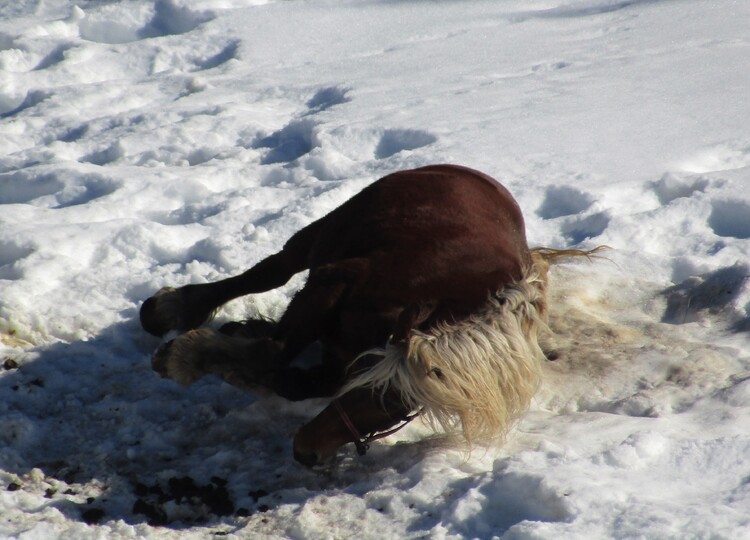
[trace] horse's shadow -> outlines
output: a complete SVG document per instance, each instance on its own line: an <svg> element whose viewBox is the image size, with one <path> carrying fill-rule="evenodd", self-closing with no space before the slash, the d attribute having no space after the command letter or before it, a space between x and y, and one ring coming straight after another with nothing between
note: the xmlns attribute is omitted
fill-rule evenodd
<svg viewBox="0 0 750 540"><path fill-rule="evenodd" d="M327 488L346 489L368 475L366 470L384 465L406 468L418 461L421 445L380 446L364 459L358 459L350 448L344 448L335 465L310 471L293 460L291 445L295 431L324 407L327 400L310 400L294 403L275 396L261 396L235 388L210 375L188 388L158 377L151 369L150 358L159 341L144 334L135 320L112 325L90 340L67 343L57 343L6 355L0 378L0 413L4 419L0 437L0 470L0 489L23 490L44 498L47 506L54 507L70 519L92 522L115 520L183 528L202 522L211 525L268 510L284 502L304 503L303 499Z"/></svg>

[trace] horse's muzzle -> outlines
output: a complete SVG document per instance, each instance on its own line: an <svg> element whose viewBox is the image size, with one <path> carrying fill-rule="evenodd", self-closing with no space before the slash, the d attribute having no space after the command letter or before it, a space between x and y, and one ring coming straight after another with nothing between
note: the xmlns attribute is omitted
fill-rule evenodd
<svg viewBox="0 0 750 540"><path fill-rule="evenodd" d="M300 452L294 449L294 456L295 460L304 465L308 467L312 467L318 464L319 460L319 455L315 452Z"/></svg>
<svg viewBox="0 0 750 540"><path fill-rule="evenodd" d="M293 453L294 459L303 465L310 467L321 465L329 461L336 453L337 448L347 441L332 441L328 438L321 440L319 432L311 429L309 424L301 427L294 438L293 445Z"/></svg>

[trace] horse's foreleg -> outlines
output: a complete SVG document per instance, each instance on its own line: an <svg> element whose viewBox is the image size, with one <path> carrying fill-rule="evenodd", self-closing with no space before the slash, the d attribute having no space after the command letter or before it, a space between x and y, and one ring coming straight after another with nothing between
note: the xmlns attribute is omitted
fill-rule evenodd
<svg viewBox="0 0 750 540"><path fill-rule="evenodd" d="M325 362L307 369L286 366L278 361L277 356L283 345L268 338L256 339L227 334L209 329L196 329L183 334L158 350L152 359L152 368L165 378L170 378L183 385L191 384L208 374L215 374L229 384L244 389L260 390L265 389L292 401L333 395L340 385L342 373L329 363Z"/></svg>
<svg viewBox="0 0 750 540"><path fill-rule="evenodd" d="M185 333L158 350L152 360L152 368L163 376L184 385L192 384L207 374L215 374L230 385L247 390L267 390L292 401L333 395L340 384L341 374L325 363L305 369L280 365L276 357L282 345L269 339L252 339L230 336L207 329L198 329Z"/></svg>
<svg viewBox="0 0 750 540"><path fill-rule="evenodd" d="M164 377L170 378L181 384L191 384L207 374L216 374L230 384L243 388L253 388L259 386L266 386L273 378L278 365L275 359L282 345L270 339L250 339L232 336L205 328L190 331L169 342L157 351L152 359L152 368Z"/></svg>

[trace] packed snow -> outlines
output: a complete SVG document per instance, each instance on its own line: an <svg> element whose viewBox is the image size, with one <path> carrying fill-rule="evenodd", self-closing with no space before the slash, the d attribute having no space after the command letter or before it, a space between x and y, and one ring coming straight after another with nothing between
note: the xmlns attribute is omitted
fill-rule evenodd
<svg viewBox="0 0 750 540"><path fill-rule="evenodd" d="M750 2L693 0L477 0L430 2L414 0L17 0L0 4L0 538L497 538L533 539L650 538L750 538L750 261ZM551 274L553 349L542 387L530 410L503 445L467 447L416 422L359 457L348 444L328 466L309 470L293 460L290 443L297 428L325 406L325 399L294 403L241 391L210 376L185 389L154 374L149 359L159 341L141 330L136 317L141 302L161 287L204 282L238 274L279 248L289 236L388 172L434 163L456 163L482 170L506 184L523 207L530 244L561 248L611 246L604 259L558 265ZM304 280L302 274L278 290L230 302L212 324L254 316L278 317Z"/></svg>

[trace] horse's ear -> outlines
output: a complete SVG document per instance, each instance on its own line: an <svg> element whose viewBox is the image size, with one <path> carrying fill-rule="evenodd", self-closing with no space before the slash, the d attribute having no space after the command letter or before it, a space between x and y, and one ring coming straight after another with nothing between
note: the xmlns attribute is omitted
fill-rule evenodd
<svg viewBox="0 0 750 540"><path fill-rule="evenodd" d="M402 343L407 341L412 330L418 327L432 316L437 307L437 301L431 300L430 301L416 302L409 305L400 313L393 332L392 341L398 343Z"/></svg>

